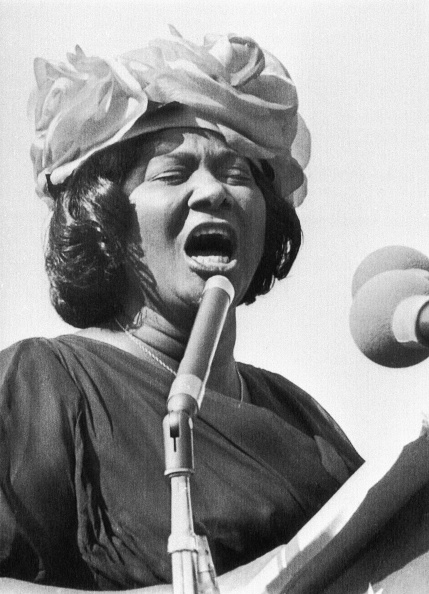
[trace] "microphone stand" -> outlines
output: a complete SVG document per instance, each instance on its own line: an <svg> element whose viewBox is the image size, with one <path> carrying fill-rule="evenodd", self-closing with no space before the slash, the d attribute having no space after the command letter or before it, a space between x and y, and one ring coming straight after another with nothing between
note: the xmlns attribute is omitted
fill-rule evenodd
<svg viewBox="0 0 429 594"><path fill-rule="evenodd" d="M229 280L222 276L214 276L207 281L199 308L184 355L179 367L177 375L171 387L167 403L167 414L163 421L166 476L170 477L171 489L171 532L168 543L168 551L171 555L174 594L217 594L219 590L208 544L206 537L197 536L194 531L190 487L190 478L194 471L193 438L193 420L196 416L201 405L212 362L223 327L229 306L234 297L234 290Z"/></svg>

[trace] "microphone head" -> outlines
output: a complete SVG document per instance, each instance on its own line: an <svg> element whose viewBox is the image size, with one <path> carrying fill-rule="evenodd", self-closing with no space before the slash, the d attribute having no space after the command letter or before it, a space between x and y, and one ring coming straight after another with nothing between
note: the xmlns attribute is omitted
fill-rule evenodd
<svg viewBox="0 0 429 594"><path fill-rule="evenodd" d="M352 294L354 297L357 292L368 280L381 273L391 270L396 270L419 269L429 271L429 258L422 253L412 248L399 245L387 246L374 251L365 258L358 267L353 277L352 286Z"/></svg>
<svg viewBox="0 0 429 594"><path fill-rule="evenodd" d="M211 277L207 280L203 290L203 295L207 291L214 288L218 288L223 290L228 294L230 303L233 301L235 295L235 291L233 286L231 282L230 282L228 278L222 275L216 275Z"/></svg>
<svg viewBox="0 0 429 594"><path fill-rule="evenodd" d="M429 295L429 272L421 269L411 269L409 270L389 270L376 274L364 283L357 292L350 311L350 329L354 340L360 350L370 359L376 363L389 367L406 367L419 363L429 356L429 349L417 344L411 348L399 342L394 335L392 328L392 322L395 311L400 302L409 297L416 295Z"/></svg>

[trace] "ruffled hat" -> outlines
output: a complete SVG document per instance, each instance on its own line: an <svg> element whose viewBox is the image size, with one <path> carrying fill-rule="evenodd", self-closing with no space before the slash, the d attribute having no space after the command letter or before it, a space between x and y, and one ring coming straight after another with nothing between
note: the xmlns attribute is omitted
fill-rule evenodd
<svg viewBox="0 0 429 594"><path fill-rule="evenodd" d="M47 188L47 174L52 184L60 184L86 159L95 152L120 141L153 131L182 126L214 130L223 136L227 144L256 163L269 162L275 174L274 182L279 193L297 207L306 195L305 177L302 172L308 162L310 153L310 135L299 115L296 88L287 71L275 57L258 46L252 39L231 34L222 36L206 36L203 45L196 45L184 39L175 29L171 28L171 38L152 40L147 47L127 53L116 58L88 57L76 46L76 53L67 55L69 64L37 58L34 65L37 87L33 95L35 138L31 148L37 191L48 203L53 203Z"/></svg>

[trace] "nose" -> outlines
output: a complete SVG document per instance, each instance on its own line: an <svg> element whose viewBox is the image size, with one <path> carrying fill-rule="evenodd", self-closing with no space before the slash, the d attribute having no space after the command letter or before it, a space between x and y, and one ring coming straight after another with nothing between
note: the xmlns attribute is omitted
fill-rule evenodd
<svg viewBox="0 0 429 594"><path fill-rule="evenodd" d="M228 192L220 180L219 180L212 174L207 172L204 174L196 175L193 181L193 186L188 201L188 207L195 210L207 208L205 209L215 210L226 206L230 206L230 198Z"/></svg>

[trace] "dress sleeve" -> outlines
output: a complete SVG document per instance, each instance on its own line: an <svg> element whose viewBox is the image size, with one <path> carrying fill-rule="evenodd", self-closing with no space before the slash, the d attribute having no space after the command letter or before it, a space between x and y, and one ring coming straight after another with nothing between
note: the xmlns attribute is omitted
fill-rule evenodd
<svg viewBox="0 0 429 594"><path fill-rule="evenodd" d="M328 472L342 484L362 465L364 461L355 449L342 429L329 413L311 396L290 382L286 379L295 411L305 423L316 442L321 458L322 464Z"/></svg>
<svg viewBox="0 0 429 594"><path fill-rule="evenodd" d="M257 370L247 365L244 369L251 373L250 379L255 380L255 373L259 371L259 382L263 377L263 384L256 384L251 398L255 397L255 403L271 409L288 422L314 439L319 451L322 463L326 470L341 484L365 462L356 451L341 428L326 410L311 396L292 382L277 374L261 370ZM266 390L262 389L265 384Z"/></svg>
<svg viewBox="0 0 429 594"><path fill-rule="evenodd" d="M74 432L79 412L80 394L48 340L32 339L17 344L0 353L0 576L59 586L65 584L79 586L80 576L86 572L77 569L80 563L76 538L76 508L74 488Z"/></svg>

